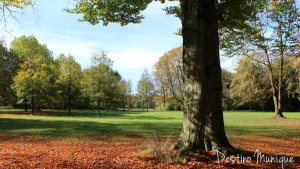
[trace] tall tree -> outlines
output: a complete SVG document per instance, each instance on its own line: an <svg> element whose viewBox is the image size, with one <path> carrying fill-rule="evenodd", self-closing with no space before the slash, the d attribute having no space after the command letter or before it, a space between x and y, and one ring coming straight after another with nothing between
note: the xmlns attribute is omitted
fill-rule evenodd
<svg viewBox="0 0 300 169"><path fill-rule="evenodd" d="M12 86L12 87L16 92L17 96L20 98L26 98L24 99L30 98L31 103L32 107L32 114L33 114L37 104L39 110L40 103L43 98L43 97L47 97L48 91L50 87L51 83L51 73L47 64L42 62L40 58L28 58L22 65L21 63L20 69L17 74L14 78L14 82Z"/></svg>
<svg viewBox="0 0 300 169"><path fill-rule="evenodd" d="M175 14L182 20L183 54L183 66L185 90L184 92L185 98L184 120L182 132L178 142L174 147L186 152L202 150L207 150L218 149L223 152L232 147L229 143L225 134L222 107L222 95L221 72L219 55L218 18L228 19L219 26L233 26L237 23L246 21L251 13L255 12L254 8L256 1L248 0L226 0L222 1L212 0L180 0L180 7L171 7L166 11L171 14ZM139 23L144 17L139 13L146 9L148 4L154 0L137 0L127 1L121 0L107 1L79 0L73 9L66 10L68 12L82 15L81 21L86 21L92 24L98 24L101 20L105 26L110 22L120 23L121 25L125 25L129 23ZM160 0L162 3L166 0ZM217 8L220 15L217 14Z"/></svg>
<svg viewBox="0 0 300 169"><path fill-rule="evenodd" d="M68 115L70 116L71 114L72 100L76 99L80 94L80 90L81 70L81 66L76 62L74 57L70 55L67 57L62 57L59 69L60 70L60 74L56 82L58 84L59 88L59 94L62 96L63 100L67 100L68 104Z"/></svg>
<svg viewBox="0 0 300 169"><path fill-rule="evenodd" d="M19 62L17 55L7 49L7 48L4 44L0 44L0 99L1 105L15 104L16 102L16 97L14 92L10 87L13 82L13 78L16 74L18 68ZM27 107L25 105L25 111L27 111Z"/></svg>
<svg viewBox="0 0 300 169"><path fill-rule="evenodd" d="M230 86L232 82L232 73L227 71L227 70L222 69L221 71L222 79L222 102L223 110L232 110L234 108L233 105L233 101L230 96L231 92Z"/></svg>
<svg viewBox="0 0 300 169"><path fill-rule="evenodd" d="M230 95L234 100L237 106L241 106L245 105L250 108L251 111L253 106L258 106L262 107L269 101L268 97L269 99L271 95L269 88L270 89L267 79L266 72L263 66L263 65L256 64L247 57L243 57L245 58L240 59L237 66L236 71L233 75L231 86Z"/></svg>
<svg viewBox="0 0 300 169"><path fill-rule="evenodd" d="M131 84L127 83L130 81L121 80L118 84L118 86L121 102L123 111L125 111L125 107L127 103L130 104L129 102L131 91L129 90L131 90L129 85Z"/></svg>
<svg viewBox="0 0 300 169"><path fill-rule="evenodd" d="M98 51L92 54L92 66L89 68L84 70L83 73L82 83L83 91L84 95L85 95L91 98L91 100L96 102L97 109L99 118L100 116L100 112L101 104L105 104L102 106L108 108L113 101L114 103L114 99L113 96L116 95L117 88L116 84L121 78L117 71L112 70L112 64L113 64L112 60L108 57L106 52L104 51Z"/></svg>
<svg viewBox="0 0 300 169"><path fill-rule="evenodd" d="M226 51L228 55L244 55L259 63L267 66L269 74L269 78L273 95L275 114L276 117L283 117L282 110L282 92L284 71L283 70L285 57L289 55L297 53L299 49L296 49L299 38L297 41L298 18L299 14L298 10L295 6L295 0L281 0L279 1L272 0L268 1L265 1L257 14L251 17L249 21L242 24L238 29L223 28L222 48ZM275 79L273 62L276 58L280 58L280 66L277 68L280 70L278 82Z"/></svg>
<svg viewBox="0 0 300 169"><path fill-rule="evenodd" d="M32 107L32 114L35 108L39 109L42 101L46 101L49 95L49 90L52 86L54 82L53 75L53 69L54 69L52 53L46 46L39 43L37 39L33 36L21 36L21 37L12 41L11 46L11 51L18 55L21 62L20 68L17 74L14 78L14 83L12 87L16 92L18 97L25 100L30 99Z"/></svg>
<svg viewBox="0 0 300 169"><path fill-rule="evenodd" d="M166 97L166 92L171 93L172 97L178 101L179 102L183 104L184 100L183 95L183 63L182 59L183 59L182 53L183 51L182 47L178 47L171 50L167 52L162 56L159 59L155 67L156 68L154 74L156 82L159 86L158 90L161 94L163 98L163 102L165 103Z"/></svg>
<svg viewBox="0 0 300 169"><path fill-rule="evenodd" d="M158 105L163 105L164 108L166 105L168 93L168 89L167 85L163 72L159 71L157 71L158 67L158 64L156 64L155 69L156 67L156 71L154 73L154 77L156 89L155 94L155 104Z"/></svg>
<svg viewBox="0 0 300 169"><path fill-rule="evenodd" d="M298 98L299 96L299 90L300 86L299 81L297 78L299 71L293 64L296 64L297 60L294 56L289 55L285 59L284 57L283 63L284 61L283 70L281 70L285 73L282 75L282 92L281 90L282 96L281 94L282 100L282 110L285 111L295 111L299 110L300 99ZM280 76L280 71L281 73L280 66L280 58L278 58L273 61L273 65L275 82L278 82L281 77Z"/></svg>
<svg viewBox="0 0 300 169"><path fill-rule="evenodd" d="M113 108L119 108L120 102L120 97L117 84L119 83L121 79L121 75L116 71L111 68L110 67L106 73L105 72L105 77L103 85L103 104L106 109Z"/></svg>
<svg viewBox="0 0 300 169"><path fill-rule="evenodd" d="M140 101L141 101L143 105L142 105L144 108L145 104L148 112L150 102L151 102L153 97L154 91L154 84L152 82L151 77L148 71L145 69L142 75L140 80L139 80L137 88L137 91L140 97Z"/></svg>
<svg viewBox="0 0 300 169"><path fill-rule="evenodd" d="M133 102L132 87L132 81L129 79L127 82L127 88L128 96L128 100L129 108L132 107L133 107Z"/></svg>

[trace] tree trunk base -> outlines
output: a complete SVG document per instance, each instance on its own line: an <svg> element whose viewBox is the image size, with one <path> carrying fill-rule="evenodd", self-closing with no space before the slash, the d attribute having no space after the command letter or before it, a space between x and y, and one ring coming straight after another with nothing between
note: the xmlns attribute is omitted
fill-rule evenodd
<svg viewBox="0 0 300 169"><path fill-rule="evenodd" d="M285 117L284 117L282 113L276 113L274 117L277 118L287 118Z"/></svg>
<svg viewBox="0 0 300 169"><path fill-rule="evenodd" d="M206 148L210 146L206 145L205 144L206 149L196 148L190 144L187 144L182 141L183 140L179 140L171 146L169 150L171 151L176 150L177 150L180 155L183 156L183 155L188 156L192 156L199 157L203 155L203 151L209 152L213 151L213 153L210 153L212 158L213 158L217 155L217 151L220 153L224 154L226 156L230 156L235 154L238 150L231 146L232 145L226 146L219 146L214 150L210 148Z"/></svg>

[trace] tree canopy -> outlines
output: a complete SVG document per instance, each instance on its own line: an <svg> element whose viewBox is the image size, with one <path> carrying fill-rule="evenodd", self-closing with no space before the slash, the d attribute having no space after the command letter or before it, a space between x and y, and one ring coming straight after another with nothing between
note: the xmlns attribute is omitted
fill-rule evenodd
<svg viewBox="0 0 300 169"><path fill-rule="evenodd" d="M0 0L0 9L2 13L1 15L0 13L0 24L4 24L4 26L5 28L9 18L13 18L14 20L18 20L17 17L22 13L17 11L19 10L23 10L26 6L34 6L34 4L33 0Z"/></svg>
<svg viewBox="0 0 300 169"><path fill-rule="evenodd" d="M12 48L11 50L17 54L22 62L16 76L14 78L14 83L12 86L20 100L20 101L24 101L30 98L32 106L32 114L34 111L36 101L40 106L40 101L46 100L49 92L50 87L53 83L50 82L54 80L52 73L54 69L53 64L53 60L52 53L48 50L46 46L39 43L37 39L33 36L25 37L27 36L23 36L15 40L11 44Z"/></svg>

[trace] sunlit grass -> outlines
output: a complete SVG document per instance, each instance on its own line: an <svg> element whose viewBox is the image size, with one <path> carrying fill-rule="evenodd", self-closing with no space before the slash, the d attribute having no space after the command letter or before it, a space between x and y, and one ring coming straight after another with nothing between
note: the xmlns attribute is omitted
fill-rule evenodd
<svg viewBox="0 0 300 169"><path fill-rule="evenodd" d="M42 115L10 115L0 114L0 133L7 135L19 135L38 136L61 137L96 136L97 137L105 136L128 137L145 137L153 135L155 133L160 136L178 136L181 130L183 114L182 112L158 112L152 111L148 112L136 111L101 111L101 119L97 115L97 111L87 110L76 110L72 112L71 117L67 116L67 112L59 112L55 111L46 113ZM224 115L225 127L228 137L240 135L278 135L294 137L300 137L299 128L300 130L300 113L283 113L288 119L277 119L271 118L275 115L271 112L225 112Z"/></svg>
<svg viewBox="0 0 300 169"><path fill-rule="evenodd" d="M0 111L24 111L24 109L15 109L11 108L11 109L4 108L0 108Z"/></svg>

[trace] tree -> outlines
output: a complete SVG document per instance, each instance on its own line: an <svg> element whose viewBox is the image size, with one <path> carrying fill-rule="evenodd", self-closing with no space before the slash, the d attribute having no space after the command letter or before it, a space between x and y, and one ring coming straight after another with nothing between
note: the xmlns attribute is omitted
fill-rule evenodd
<svg viewBox="0 0 300 169"><path fill-rule="evenodd" d="M130 106L131 100L131 81L129 80L130 81L121 80L118 84L119 93L121 101L123 111L125 111L125 107L127 103L129 107Z"/></svg>
<svg viewBox="0 0 300 169"><path fill-rule="evenodd" d="M167 98L168 94L168 90L165 78L162 72L161 71L157 71L157 63L156 66L156 71L154 73L154 77L156 89L155 94L155 104L158 105L163 105L161 106L166 107Z"/></svg>
<svg viewBox="0 0 300 169"><path fill-rule="evenodd" d="M174 99L182 105L183 105L184 100L183 93L183 66L182 57L183 59L182 52L183 51L182 47L178 47L171 50L167 52L162 56L160 57L158 62L156 63L155 68L156 68L154 74L156 83L158 86L158 91L157 89L158 94L160 94L162 98L164 106L165 106L166 99L169 92L172 96L172 99Z"/></svg>
<svg viewBox="0 0 300 169"><path fill-rule="evenodd" d="M0 99L1 105L15 104L16 102L16 96L14 92L10 87L13 82L13 78L16 74L18 67L19 62L18 58L13 52L8 50L4 44L0 44ZM27 111L26 102L25 104L25 111Z"/></svg>
<svg viewBox="0 0 300 169"><path fill-rule="evenodd" d="M255 106L265 107L264 106L271 96L270 89L266 76L266 72L263 66L263 65L256 64L247 57L243 57L245 58L240 59L238 63L238 65L236 69L236 73L233 74L232 82L230 86L231 90L230 91L230 96L234 101L237 106L241 106L245 105L251 109Z"/></svg>
<svg viewBox="0 0 300 169"><path fill-rule="evenodd" d="M59 71L60 69L60 74L56 82L59 87L59 95L62 96L63 100L67 100L68 104L68 115L70 116L71 114L72 100L77 98L80 94L80 90L81 70L81 66L76 62L74 57L70 55L66 57L63 55L61 55L60 64Z"/></svg>
<svg viewBox="0 0 300 169"><path fill-rule="evenodd" d="M287 56L298 52L297 45L298 42L296 33L298 28L297 17L299 14L298 10L295 6L295 0L282 0L278 1L272 0L270 1L265 1L257 14L252 16L252 17L249 21L244 23L237 29L225 28L221 31L225 32L222 41L222 47L227 53L227 55L244 55L259 63L267 66L269 74L270 85L272 90L275 113L275 117L283 117L282 110L282 98L283 76L285 72L283 71L284 61ZM277 58L281 61L278 68L280 71L277 83L274 76L274 71L273 61Z"/></svg>
<svg viewBox="0 0 300 169"><path fill-rule="evenodd" d="M37 109L39 110L42 101L46 101L48 98L50 90L54 83L53 72L54 67L52 53L48 50L46 46L39 43L37 39L33 36L22 36L19 38L14 40L11 44L11 51L18 55L20 62L21 60L20 68L17 73L17 75L13 78L14 83L12 87L15 91L20 101L24 100L25 104L27 101L27 99L31 99L32 113L34 112L35 104L37 104Z"/></svg>
<svg viewBox="0 0 300 169"><path fill-rule="evenodd" d="M83 88L83 94L91 98L91 100L96 102L97 109L99 118L100 117L100 113L101 103L103 108L104 107L108 108L112 106L117 101L115 96L117 95L117 85L116 85L121 78L118 72L117 72L112 69L112 65L113 63L111 59L107 57L107 53L103 51L99 51L92 54L92 66L89 68L84 70L83 73L82 84L81 84Z"/></svg>
<svg viewBox="0 0 300 169"><path fill-rule="evenodd" d="M225 134L222 107L222 95L221 72L219 54L219 48L218 27L234 26L244 22L248 19L250 14L254 13L256 1L248 0L226 0L222 1L212 0L180 0L180 7L171 7L165 10L170 14L175 14L182 20L183 54L183 69L185 89L184 92L184 119L183 128L178 143L172 147L179 149L184 152L203 150L214 150L218 149L224 152L231 147ZM101 20L105 26L110 22L120 23L121 25L125 25L129 23L140 23L144 16L139 13L146 9L148 4L153 0L138 0L126 1L122 0L108 1L79 0L73 9L65 10L68 12L82 15L81 21L86 21L92 24L98 24ZM221 25L217 24L219 18ZM160 1L165 3L165 0ZM222 22L225 19L229 19Z"/></svg>
<svg viewBox="0 0 300 169"><path fill-rule="evenodd" d="M282 110L287 112L288 111L298 111L300 102L299 98L299 90L300 86L299 81L297 78L299 71L299 69L297 72L297 67L294 66L297 66L292 64L298 64L296 59L298 59L293 56L290 55L283 59L284 66L283 64L283 70L284 74L282 76L282 92L281 90L282 96ZM278 82L280 78L280 58L278 58L273 61L274 77L276 83L279 83Z"/></svg>
<svg viewBox="0 0 300 169"><path fill-rule="evenodd" d="M155 101L159 104L157 105L163 104L164 107L167 101L170 102L167 109L178 110L174 107L182 107L183 101L183 87L184 89L183 80L183 74L182 47L178 47L171 50L167 52L162 56L159 59L155 66L155 70L154 75L156 88L157 86ZM231 73L227 71L222 69L221 71L222 77L223 95L222 93L223 107L224 109L228 109L232 108L232 98L231 100L229 94L231 79Z"/></svg>
<svg viewBox="0 0 300 169"><path fill-rule="evenodd" d="M151 79L149 72L145 69L141 77L141 78L138 83L137 90L138 94L140 98L139 98L142 103L143 109L145 105L146 105L148 112L150 102L151 102L154 92L154 86Z"/></svg>
<svg viewBox="0 0 300 169"><path fill-rule="evenodd" d="M49 68L47 64L43 63L40 58L28 58L22 65L21 63L20 69L17 74L13 79L14 83L13 83L12 87L16 92L17 96L20 98L25 98L25 99L29 98L31 99L32 111L32 115L34 112L35 104L37 103L38 104L38 108L39 110L40 102L47 94L51 84L51 72L49 72Z"/></svg>
<svg viewBox="0 0 300 169"><path fill-rule="evenodd" d="M120 82L121 78L120 74L116 71L111 68L106 72L105 77L106 77L104 81L103 88L103 104L106 109L112 108L114 109L119 108L120 102L120 97L117 84Z"/></svg>
<svg viewBox="0 0 300 169"><path fill-rule="evenodd" d="M129 107L133 107L134 104L133 103L134 100L133 99L134 96L132 94L132 82L133 81L129 80L127 82L127 87L128 97L128 101Z"/></svg>
<svg viewBox="0 0 300 169"><path fill-rule="evenodd" d="M300 53L299 53L295 54L296 55L289 57L291 58L290 60L292 68L295 69L296 73L296 81L298 81L296 88L296 92L295 90L296 95L295 97L297 100L299 104L300 100L300 83L299 85L300 77L300 57L298 57L300 54ZM299 106L298 109L295 111L300 111L299 108L300 110Z"/></svg>
<svg viewBox="0 0 300 169"><path fill-rule="evenodd" d="M231 92L231 90L230 86L232 82L232 73L227 71L223 69L221 70L222 80L222 102L223 110L233 110L234 106L233 108L233 101L230 96Z"/></svg>

